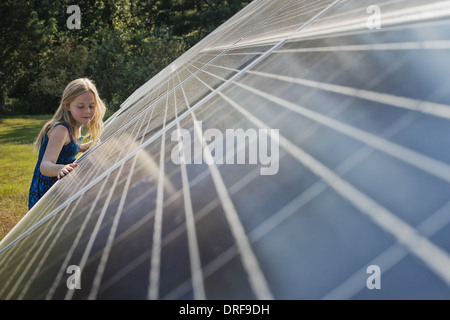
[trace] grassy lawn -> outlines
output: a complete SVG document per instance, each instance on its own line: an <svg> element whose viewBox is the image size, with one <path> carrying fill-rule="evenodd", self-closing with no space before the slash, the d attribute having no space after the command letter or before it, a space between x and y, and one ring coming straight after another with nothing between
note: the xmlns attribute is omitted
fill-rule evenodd
<svg viewBox="0 0 450 320"><path fill-rule="evenodd" d="M28 192L38 155L37 153L33 152L33 143L44 123L50 119L52 115L40 115L36 116L0 116L0 241L28 211Z"/></svg>

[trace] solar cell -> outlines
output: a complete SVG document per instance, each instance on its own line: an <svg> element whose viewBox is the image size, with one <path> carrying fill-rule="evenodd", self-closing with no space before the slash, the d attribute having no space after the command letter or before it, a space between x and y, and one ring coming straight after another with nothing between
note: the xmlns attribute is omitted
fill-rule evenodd
<svg viewBox="0 0 450 320"><path fill-rule="evenodd" d="M446 299L450 297L449 223L450 219L449 85L450 1L323 1L255 0L132 94L107 122L101 144L78 160L79 168L56 184L0 243L0 297L4 299ZM80 271L81 289L70 288L68 266L77 266ZM379 8L380 28L373 24L376 13Z"/></svg>

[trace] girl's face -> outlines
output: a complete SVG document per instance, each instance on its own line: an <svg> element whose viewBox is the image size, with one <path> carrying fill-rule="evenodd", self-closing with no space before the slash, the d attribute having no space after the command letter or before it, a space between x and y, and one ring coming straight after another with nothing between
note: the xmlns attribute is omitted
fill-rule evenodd
<svg viewBox="0 0 450 320"><path fill-rule="evenodd" d="M71 114L74 119L79 125L79 126L86 125L91 121L95 114L96 108L95 98L93 92L85 92L77 97L76 99L71 102L69 106L69 110Z"/></svg>

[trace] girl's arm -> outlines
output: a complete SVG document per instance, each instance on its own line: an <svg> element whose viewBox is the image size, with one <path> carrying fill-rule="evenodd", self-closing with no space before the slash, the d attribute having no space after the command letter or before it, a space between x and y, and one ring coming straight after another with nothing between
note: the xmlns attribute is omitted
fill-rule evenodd
<svg viewBox="0 0 450 320"><path fill-rule="evenodd" d="M89 141L89 142L81 144L80 147L80 152L86 152L88 150L92 143L92 141Z"/></svg>
<svg viewBox="0 0 450 320"><path fill-rule="evenodd" d="M58 158L62 148L67 142L70 142L70 138L67 129L63 126L56 126L47 133L49 139L45 153L44 153L40 168L41 173L45 176L52 177L56 177L59 179L65 176L78 165L75 163L65 165L63 164L55 164Z"/></svg>

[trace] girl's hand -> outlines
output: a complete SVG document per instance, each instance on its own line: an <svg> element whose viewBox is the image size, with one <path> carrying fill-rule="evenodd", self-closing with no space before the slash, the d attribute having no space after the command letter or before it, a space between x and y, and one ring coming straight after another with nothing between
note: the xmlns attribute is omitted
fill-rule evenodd
<svg viewBox="0 0 450 320"><path fill-rule="evenodd" d="M77 167L79 165L76 163L66 164L61 170L60 169L57 176L58 180L64 177L68 174L73 170L73 168Z"/></svg>

